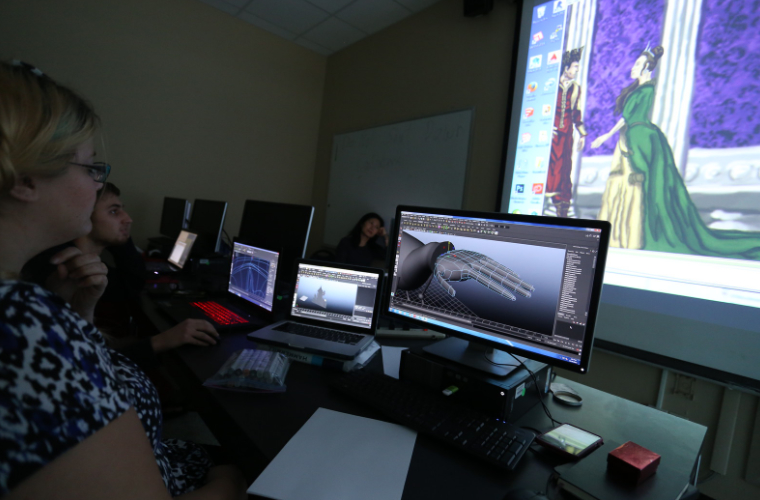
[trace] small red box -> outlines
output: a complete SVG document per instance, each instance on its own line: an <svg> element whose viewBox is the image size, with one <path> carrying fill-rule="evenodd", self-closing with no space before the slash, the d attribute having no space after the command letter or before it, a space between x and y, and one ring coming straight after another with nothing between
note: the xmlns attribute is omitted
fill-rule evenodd
<svg viewBox="0 0 760 500"><path fill-rule="evenodd" d="M610 452L607 457L608 467L608 472L625 481L635 485L639 484L651 476L655 473L660 462L661 456L633 442L629 441Z"/></svg>

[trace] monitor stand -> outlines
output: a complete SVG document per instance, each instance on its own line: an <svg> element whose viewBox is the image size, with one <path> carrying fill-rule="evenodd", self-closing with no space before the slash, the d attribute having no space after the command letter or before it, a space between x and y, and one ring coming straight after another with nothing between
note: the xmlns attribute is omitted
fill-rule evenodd
<svg viewBox="0 0 760 500"><path fill-rule="evenodd" d="M514 370L520 367L520 363L511 355L503 351L488 347L481 344L473 343L457 338L451 337L444 340L439 341L422 348L425 352L469 367L497 377L505 377ZM517 357L524 362L525 358Z"/></svg>

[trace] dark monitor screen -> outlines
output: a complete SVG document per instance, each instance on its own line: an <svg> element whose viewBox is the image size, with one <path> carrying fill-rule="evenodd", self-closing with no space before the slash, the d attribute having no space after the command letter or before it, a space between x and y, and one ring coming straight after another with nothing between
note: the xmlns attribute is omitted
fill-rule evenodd
<svg viewBox="0 0 760 500"><path fill-rule="evenodd" d="M388 314L422 324L440 331L471 343L474 349L478 346L504 351L581 373L588 370L609 237L609 222L399 206L391 242L395 250L395 257L390 270L392 280L386 292ZM485 351L481 349L479 356L485 358Z"/></svg>
<svg viewBox="0 0 760 500"><path fill-rule="evenodd" d="M196 199L193 205L192 215L189 227L190 231L197 234L198 238L194 246L196 255L209 254L220 251L221 238L227 207L227 202Z"/></svg>
<svg viewBox="0 0 760 500"><path fill-rule="evenodd" d="M189 215L190 208L190 204L189 200L170 197L165 197L164 199L160 225L160 234L175 240L179 235L181 230L185 229L186 221Z"/></svg>
<svg viewBox="0 0 760 500"><path fill-rule="evenodd" d="M265 248L271 248L280 250L280 264L281 276L290 277L293 272L295 260L304 258L314 211L312 206L251 200L246 200L239 233L239 239L248 243Z"/></svg>

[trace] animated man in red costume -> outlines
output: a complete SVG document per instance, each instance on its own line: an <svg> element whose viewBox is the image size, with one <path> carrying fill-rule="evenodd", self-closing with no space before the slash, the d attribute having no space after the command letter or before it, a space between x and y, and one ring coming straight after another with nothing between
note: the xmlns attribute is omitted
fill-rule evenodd
<svg viewBox="0 0 760 500"><path fill-rule="evenodd" d="M562 60L561 73L556 103L548 177L546 183L546 197L550 198L556 210L557 216L567 217L571 203L572 193L571 173L572 169L573 137L576 128L579 134L577 150L582 150L587 133L583 124L579 103L581 94L581 86L575 80L578 74L580 61L583 47L564 52Z"/></svg>

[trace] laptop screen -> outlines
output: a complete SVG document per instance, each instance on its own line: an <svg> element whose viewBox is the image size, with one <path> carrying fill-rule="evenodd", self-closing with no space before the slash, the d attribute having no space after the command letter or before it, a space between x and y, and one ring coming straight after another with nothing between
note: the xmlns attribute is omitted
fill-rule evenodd
<svg viewBox="0 0 760 500"><path fill-rule="evenodd" d="M279 257L280 253L244 244L239 242L234 242L228 288L229 292L271 312L273 307L275 283Z"/></svg>
<svg viewBox="0 0 760 500"><path fill-rule="evenodd" d="M327 266L299 263L291 312L292 317L324 321L337 324L371 329L378 287L378 275L371 273Z"/></svg>
<svg viewBox="0 0 760 500"><path fill-rule="evenodd" d="M184 230L182 230L179 235L176 241L172 251L167 261L179 268L183 268L191 251L197 237L197 235Z"/></svg>

